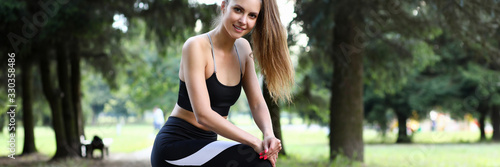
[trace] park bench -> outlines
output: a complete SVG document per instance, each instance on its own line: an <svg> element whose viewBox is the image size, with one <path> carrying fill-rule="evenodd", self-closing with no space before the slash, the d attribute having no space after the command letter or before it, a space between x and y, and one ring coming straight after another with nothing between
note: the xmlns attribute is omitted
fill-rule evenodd
<svg viewBox="0 0 500 167"><path fill-rule="evenodd" d="M105 138L101 139L100 137L96 136L91 140L86 140L84 136L82 135L81 134L80 138L82 154L82 157L93 158L93 152L96 150L100 150L101 152L101 159L103 159L105 154L109 157L109 148L112 142L113 142L112 138Z"/></svg>

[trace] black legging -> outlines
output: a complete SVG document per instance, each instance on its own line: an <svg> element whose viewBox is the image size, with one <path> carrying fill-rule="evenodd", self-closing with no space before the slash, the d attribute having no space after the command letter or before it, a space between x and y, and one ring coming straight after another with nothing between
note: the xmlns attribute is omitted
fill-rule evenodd
<svg viewBox="0 0 500 167"><path fill-rule="evenodd" d="M154 144L151 156L151 165L154 167L179 166L197 166L220 167L268 167L272 166L268 160L259 159L259 155L250 146L235 142L223 141L217 141L217 134L213 132L200 129L182 119L175 117L170 117L157 135Z"/></svg>

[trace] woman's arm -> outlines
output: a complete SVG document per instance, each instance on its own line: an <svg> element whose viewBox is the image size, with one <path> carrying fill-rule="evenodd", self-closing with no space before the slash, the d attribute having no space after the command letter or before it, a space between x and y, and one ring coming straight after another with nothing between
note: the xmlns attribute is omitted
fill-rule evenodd
<svg viewBox="0 0 500 167"><path fill-rule="evenodd" d="M263 149L261 140L237 127L211 109L209 96L205 80L205 69L208 63L206 53L203 53L203 42L201 38L195 39L191 38L187 40L183 47L181 62L181 67L188 92L195 117L196 117L197 122L218 134L235 141L251 146L256 152L261 152Z"/></svg>
<svg viewBox="0 0 500 167"><path fill-rule="evenodd" d="M255 71L255 67L253 59L249 56L247 56L246 67L245 73L242 84L246 95L248 100L249 106L253 116L254 120L259 128L263 132L264 137L269 136L274 136L271 120L268 108L261 91L259 82Z"/></svg>
<svg viewBox="0 0 500 167"><path fill-rule="evenodd" d="M254 118L254 120L259 128L263 133L264 137L269 136L274 136L271 120L268 108L266 103L263 97L258 79L256 73L255 69L254 60L252 56L252 51L250 45L247 40L243 39L239 39L237 42L239 48L242 48L241 54L245 64L244 74L243 76L242 85L246 94L250 109Z"/></svg>
<svg viewBox="0 0 500 167"><path fill-rule="evenodd" d="M263 154L269 156L276 154L280 151L280 141L274 136L271 119L268 108L263 96L257 76L255 70L254 60L251 54L251 49L248 41L242 39L240 45L244 50L247 56L245 56L245 70L242 84L244 89L247 96L248 101L254 120L259 128L262 132L264 137L263 144L266 151L270 151Z"/></svg>

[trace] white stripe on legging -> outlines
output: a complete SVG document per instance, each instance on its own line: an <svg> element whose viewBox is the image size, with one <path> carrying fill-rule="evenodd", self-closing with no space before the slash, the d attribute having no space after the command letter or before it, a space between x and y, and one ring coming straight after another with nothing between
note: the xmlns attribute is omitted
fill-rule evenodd
<svg viewBox="0 0 500 167"><path fill-rule="evenodd" d="M208 144L201 149L194 153L184 158L177 160L171 160L173 161L165 160L165 161L171 164L181 166L200 166L207 162L223 151L230 147L241 143L226 141L215 141L213 142Z"/></svg>

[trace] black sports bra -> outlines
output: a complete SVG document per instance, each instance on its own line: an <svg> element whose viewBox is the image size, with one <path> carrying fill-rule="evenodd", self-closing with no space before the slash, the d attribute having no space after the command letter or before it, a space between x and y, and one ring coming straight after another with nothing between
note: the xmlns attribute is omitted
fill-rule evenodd
<svg viewBox="0 0 500 167"><path fill-rule="evenodd" d="M242 73L241 64L238 51L235 45L234 47L237 54L238 60L240 64L240 81L237 85L233 86L227 86L223 84L217 79L216 74L216 69L215 58L213 50L213 46L211 38L209 34L207 34L210 41L212 51L212 55L214 64L214 72L206 81L207 88L209 95L211 108L222 116L227 116L230 108L238 99L241 93L241 85ZM177 104L182 108L189 111L193 111L190 101L185 82L179 79L180 81L179 91Z"/></svg>

